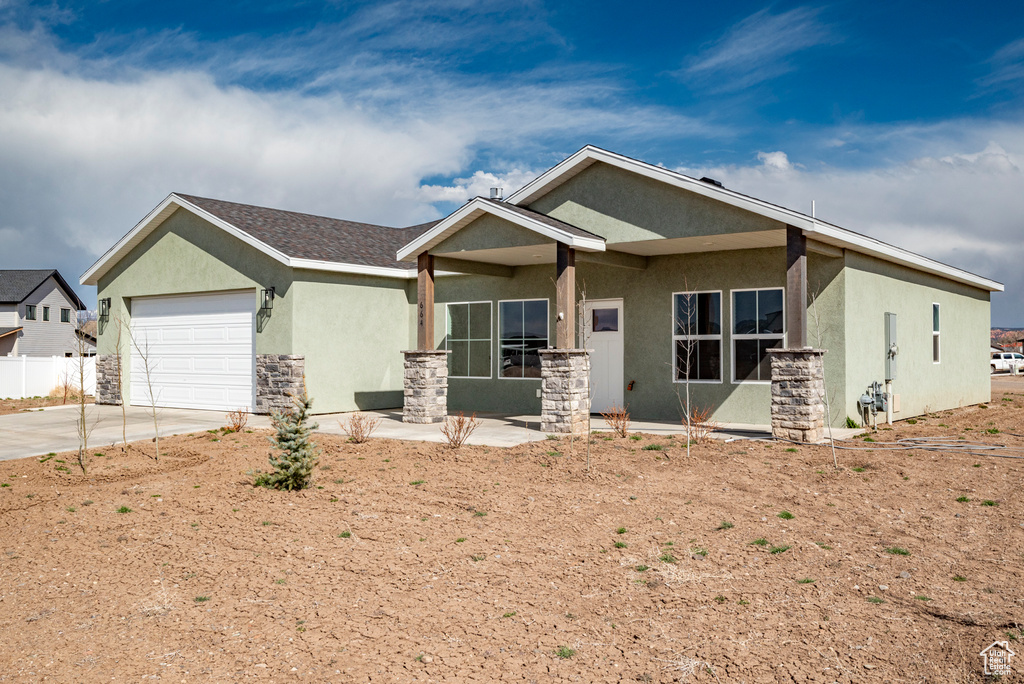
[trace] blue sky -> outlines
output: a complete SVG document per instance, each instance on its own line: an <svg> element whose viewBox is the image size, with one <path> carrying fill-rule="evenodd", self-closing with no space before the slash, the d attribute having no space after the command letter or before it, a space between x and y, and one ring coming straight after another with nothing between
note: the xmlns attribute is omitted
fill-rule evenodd
<svg viewBox="0 0 1024 684"><path fill-rule="evenodd" d="M0 237L0 267L59 267L71 281L172 190L391 225L435 219L493 184L511 190L587 143L697 175L711 174L735 189L806 212L815 199L819 217L1002 281L1008 292L993 296L993 324L1024 326L1024 270L1018 266L1024 222L1024 6L1017 2L974 6L940 2L834 3L475 2L444 0L378 2L27 2L0 0ZM80 288L89 303L96 293Z"/></svg>

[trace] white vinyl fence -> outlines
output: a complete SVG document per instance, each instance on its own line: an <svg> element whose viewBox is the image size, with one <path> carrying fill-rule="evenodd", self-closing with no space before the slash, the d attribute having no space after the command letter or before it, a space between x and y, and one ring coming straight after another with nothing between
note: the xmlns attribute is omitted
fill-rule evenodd
<svg viewBox="0 0 1024 684"><path fill-rule="evenodd" d="M22 398L47 395L53 390L66 382L75 387L79 385L79 358L51 357L6 356L0 358L0 398ZM80 360L84 365L85 374L84 381L86 394L90 395L94 394L96 385L95 358L88 357Z"/></svg>

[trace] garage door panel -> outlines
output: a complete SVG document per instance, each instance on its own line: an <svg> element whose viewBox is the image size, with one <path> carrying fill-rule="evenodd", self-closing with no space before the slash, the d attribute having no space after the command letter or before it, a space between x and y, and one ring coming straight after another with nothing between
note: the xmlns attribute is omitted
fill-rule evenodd
<svg viewBox="0 0 1024 684"><path fill-rule="evenodd" d="M190 296L137 299L133 301L132 327L149 361L151 381L158 406L226 410L252 406L253 399L253 319L255 299L253 293L219 293ZM149 404L149 397L145 366L139 353L132 353L131 398L133 404Z"/></svg>

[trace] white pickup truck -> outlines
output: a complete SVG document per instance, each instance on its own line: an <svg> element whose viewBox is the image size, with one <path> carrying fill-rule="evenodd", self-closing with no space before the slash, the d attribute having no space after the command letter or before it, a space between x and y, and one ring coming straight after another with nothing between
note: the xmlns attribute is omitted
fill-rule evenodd
<svg viewBox="0 0 1024 684"><path fill-rule="evenodd" d="M992 374L1003 371L1010 372L1014 366L1020 368L1024 367L1024 355L1017 353L1001 352L992 353L990 364Z"/></svg>

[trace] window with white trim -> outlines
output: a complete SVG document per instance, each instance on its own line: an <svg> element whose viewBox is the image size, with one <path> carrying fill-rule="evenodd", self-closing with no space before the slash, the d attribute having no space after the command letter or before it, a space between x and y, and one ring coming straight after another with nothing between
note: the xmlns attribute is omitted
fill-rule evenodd
<svg viewBox="0 0 1024 684"><path fill-rule="evenodd" d="M548 299L537 299L535 300L515 300L499 302L499 327L500 365L499 378L541 378L541 368L539 350L547 348L549 338Z"/></svg>
<svg viewBox="0 0 1024 684"><path fill-rule="evenodd" d="M43 306L42 319L44 322L48 322L50 319L50 306Z"/></svg>
<svg viewBox="0 0 1024 684"><path fill-rule="evenodd" d="M491 378L492 329L491 322L492 311L491 302L447 303L446 348L451 352L448 357L449 377L456 378Z"/></svg>
<svg viewBox="0 0 1024 684"><path fill-rule="evenodd" d="M780 347L784 346L784 292L781 287L755 290L732 290L732 308L733 382L771 382L770 360L766 350Z"/></svg>
<svg viewBox="0 0 1024 684"><path fill-rule="evenodd" d="M721 291L707 291L673 293L673 314L674 382L722 382L722 358Z"/></svg>
<svg viewBox="0 0 1024 684"><path fill-rule="evenodd" d="M940 364L940 305L937 303L933 303L932 308L933 327L932 336L933 363Z"/></svg>
<svg viewBox="0 0 1024 684"><path fill-rule="evenodd" d="M36 320L36 305L25 305L25 320Z"/></svg>

